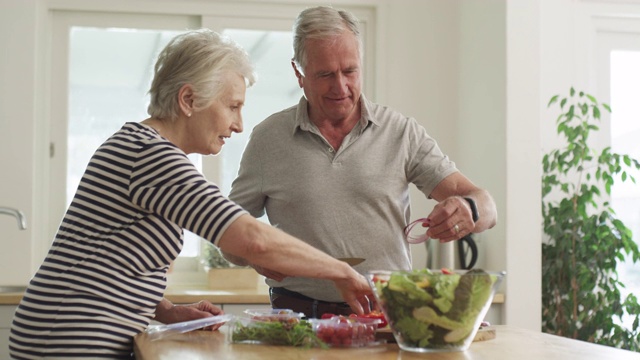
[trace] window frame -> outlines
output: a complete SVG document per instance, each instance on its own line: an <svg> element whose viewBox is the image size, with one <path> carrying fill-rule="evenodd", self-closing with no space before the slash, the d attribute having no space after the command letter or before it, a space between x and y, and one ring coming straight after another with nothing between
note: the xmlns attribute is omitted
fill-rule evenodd
<svg viewBox="0 0 640 360"><path fill-rule="evenodd" d="M290 31L296 15L310 4L304 1L290 4L248 3L229 3L219 2L195 7L172 1L161 2L151 13L144 5L121 4L100 6L77 0L50 3L48 11L51 31L48 47L51 64L46 70L49 89L43 95L44 103L48 105L50 116L44 120L41 138L49 140L49 154L42 162L47 165L41 171L43 176L39 177L42 188L48 189L47 199L43 202L48 207L42 233L47 235L34 249L36 262L44 259L66 209L66 191L60 191L66 188L67 134L69 74L68 67L69 60L70 32L73 26L139 28L165 30L184 30L188 28L206 27L222 33L226 28L259 30ZM376 27L376 5L352 7L347 4L341 7L353 12L362 22L361 27L364 44L363 65L363 90L368 96L374 98L376 89L374 75L376 71L375 41ZM198 258L181 258L173 264L170 285L201 285L207 281ZM219 157L207 156L202 158L203 174L212 181L219 184L222 164Z"/></svg>

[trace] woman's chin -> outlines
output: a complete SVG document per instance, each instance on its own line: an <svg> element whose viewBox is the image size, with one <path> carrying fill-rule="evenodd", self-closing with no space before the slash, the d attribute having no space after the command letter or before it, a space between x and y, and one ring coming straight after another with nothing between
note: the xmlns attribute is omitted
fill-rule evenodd
<svg viewBox="0 0 640 360"><path fill-rule="evenodd" d="M222 146L216 146L218 147L211 148L210 151L209 155L215 155L219 154L222 150Z"/></svg>

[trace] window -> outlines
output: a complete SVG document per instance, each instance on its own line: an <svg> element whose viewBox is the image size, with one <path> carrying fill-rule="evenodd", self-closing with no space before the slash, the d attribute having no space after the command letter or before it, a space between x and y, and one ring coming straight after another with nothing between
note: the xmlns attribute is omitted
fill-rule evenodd
<svg viewBox="0 0 640 360"><path fill-rule="evenodd" d="M50 217L48 224L49 239L53 239L61 218L72 198L88 161L97 147L126 122L139 122L147 117L148 91L157 54L173 36L185 30L206 27L232 38L247 50L258 72L258 82L246 92L246 105L243 109L244 132L232 136L218 156L190 156L206 177L220 186L224 194L228 194L238 169L243 150L253 127L272 113L296 104L302 95L290 65L292 54L292 35L290 30L294 18L302 8L296 5L255 5L251 16L245 15L247 9L233 10L242 14L231 14L228 8L220 6L220 15L156 15L123 12L53 11L52 36L51 90L50 94L51 118L49 133L51 144L49 191ZM185 244L179 260L174 265L174 272L196 272L201 268L199 258L204 242L195 235L185 232ZM353 9L363 22L362 32L366 48L375 42L365 35L373 29L371 9ZM368 57L365 50L364 88L373 97L374 56ZM176 283L199 281L200 276L187 274L184 278L180 274ZM203 7L203 12L215 12L212 5Z"/></svg>
<svg viewBox="0 0 640 360"><path fill-rule="evenodd" d="M106 28L73 26L70 30L69 57L69 111L67 136L66 207L70 204L85 168L95 149L126 122L138 122L148 117L146 110L149 100L148 90L153 73L152 69L157 55L172 37L178 35L180 31L127 28ZM302 93L297 84L289 63L292 44L292 32L233 29L227 29L222 33L236 41L247 50L259 74L259 81L247 93L246 105L243 110L244 129L243 133L233 135L219 155L221 163L213 169L219 171L220 175L217 182L225 194L229 193L232 181L237 173L241 156L252 129L258 123L272 113L297 103ZM200 252L199 236L185 231L185 243L181 256L198 256ZM202 155L190 154L192 160L202 172ZM282 81L289 76L290 81Z"/></svg>
<svg viewBox="0 0 640 360"><path fill-rule="evenodd" d="M640 144L638 140L640 136L640 111L638 104L640 93L640 51L631 51L616 50L611 51L610 64L611 79L610 86L612 112L611 117L611 145L613 151L622 154L627 154L636 159L640 159ZM618 218L632 231L636 243L640 244L640 172L629 174L635 177L636 183L629 181L623 183L619 181L613 184L611 202ZM625 263L617 265L620 279L627 287L623 291L623 298L630 294L640 294L640 270L629 258Z"/></svg>
<svg viewBox="0 0 640 360"><path fill-rule="evenodd" d="M80 179L92 154L105 140L127 122L138 122L147 118L148 92L157 55L171 38L188 28L199 28L199 19L192 17L178 16L128 15L55 12L52 58L53 85L52 89L51 168L52 219L60 219L73 198ZM193 234L186 232L182 254L191 257L199 255L199 238ZM189 156L196 166L202 170L202 160L198 154ZM52 240L60 222L53 220L49 227Z"/></svg>
<svg viewBox="0 0 640 360"><path fill-rule="evenodd" d="M601 100L610 104L612 111L610 117L603 119L601 139L603 146L611 146L613 152L629 155L640 160L640 145L636 140L640 132L640 111L637 107L637 100L640 96L640 70L637 65L640 60L640 22L636 18L620 17L602 17L595 21L597 32L595 44L596 69L595 74ZM636 177L637 183L616 181L613 186L610 201L616 215L632 232L634 241L640 245L640 186L640 172L627 174ZM623 298L632 293L640 294L640 268L629 259L624 262L618 262L618 278L627 287L620 290ZM627 317L622 322L630 327L632 321Z"/></svg>
<svg viewBox="0 0 640 360"><path fill-rule="evenodd" d="M126 122L138 122L148 117L146 109L149 102L148 90L153 74L153 67L158 54L171 38L184 30L146 29L147 20L130 22L128 27L106 26L103 21L92 22L90 17L81 21L73 16L63 17L65 25L57 35L68 41L68 100L66 126L52 137L52 143L62 151L66 143L65 156L58 156L65 165L64 182L56 182L54 186L64 185L64 211L70 203L87 164L95 149ZM248 51L259 75L259 81L247 91L246 105L243 110L244 132L233 136L227 143L220 154L203 164L203 157L195 153L189 156L197 167L220 186L224 194L228 194L233 180L237 173L241 156L252 129L258 123L272 113L297 103L302 93L298 86L290 66L292 36L290 31L249 30L245 29L226 29L221 32L236 41ZM194 258L187 264L176 264L179 269L196 269L201 250L204 243L197 235L186 231L184 246L180 256ZM56 135L64 138L57 142ZM57 167L53 172L61 172ZM291 81L282 81L288 77Z"/></svg>
<svg viewBox="0 0 640 360"><path fill-rule="evenodd" d="M148 90L150 85L153 65L149 60L154 59L171 38L177 35L180 31L119 28L102 28L73 26L70 33L69 84L69 106L67 148L67 157L66 208L70 204L87 164L95 149L126 122L138 122L148 117L146 110L149 100ZM189 232L185 232L185 240L181 256L195 256L199 254L198 237ZM201 155L191 153L189 157L202 172Z"/></svg>

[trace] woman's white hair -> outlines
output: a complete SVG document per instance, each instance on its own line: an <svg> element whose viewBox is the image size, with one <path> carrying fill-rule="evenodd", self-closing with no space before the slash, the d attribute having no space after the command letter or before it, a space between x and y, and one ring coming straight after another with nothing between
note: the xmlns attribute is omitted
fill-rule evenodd
<svg viewBox="0 0 640 360"><path fill-rule="evenodd" d="M305 45L307 39L325 39L334 37L342 34L345 30L353 33L356 37L358 44L360 57L362 61L362 41L359 28L359 21L354 15L347 11L343 10L338 10L329 6L320 6L306 9L301 12L294 23L293 28L294 37L293 42L293 48L294 54L292 59L298 68L299 71L303 71L307 61Z"/></svg>
<svg viewBox="0 0 640 360"><path fill-rule="evenodd" d="M235 73L243 76L248 88L257 81L253 66L246 51L230 39L208 29L198 29L181 34L172 39L160 53L154 68L154 77L149 91L150 97L148 112L150 116L164 120L176 120L181 112L178 101L179 90L186 84L190 84L193 88L194 100L193 106L195 111L203 109L210 105L226 84L225 80L228 73Z"/></svg>

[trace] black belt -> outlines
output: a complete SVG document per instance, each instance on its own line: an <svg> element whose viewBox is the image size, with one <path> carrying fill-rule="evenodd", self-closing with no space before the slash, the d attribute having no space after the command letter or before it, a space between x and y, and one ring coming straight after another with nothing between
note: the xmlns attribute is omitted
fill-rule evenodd
<svg viewBox="0 0 640 360"><path fill-rule="evenodd" d="M328 313L339 315L349 315L353 312L348 304L344 302L332 302L317 300L296 292L280 287L273 287L269 289L271 304L273 308L290 309L296 312L301 312L305 314L307 318L320 318L323 314Z"/></svg>

